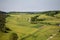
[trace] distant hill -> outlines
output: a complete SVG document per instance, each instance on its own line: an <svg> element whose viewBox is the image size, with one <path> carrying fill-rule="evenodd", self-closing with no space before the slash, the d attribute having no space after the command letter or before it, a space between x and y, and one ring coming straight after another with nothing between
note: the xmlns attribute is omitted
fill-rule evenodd
<svg viewBox="0 0 60 40"><path fill-rule="evenodd" d="M41 13L45 14L43 13L52 13L56 12L60 13L60 9L59 11L48 11L36 12L18 12L14 11L8 12L0 11L0 13L15 13L13 14L18 13L25 13L34 14L39 13L37 14Z"/></svg>

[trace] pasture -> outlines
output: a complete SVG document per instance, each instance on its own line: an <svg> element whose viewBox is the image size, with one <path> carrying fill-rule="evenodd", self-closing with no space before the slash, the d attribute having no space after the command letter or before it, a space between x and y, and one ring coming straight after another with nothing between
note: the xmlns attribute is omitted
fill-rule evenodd
<svg viewBox="0 0 60 40"><path fill-rule="evenodd" d="M13 32L17 33L18 37L18 40L46 40L51 36L53 36L53 34L58 34L56 35L52 38L49 40L60 40L60 34L59 29L60 31L60 26L56 24L60 24L60 20L59 16L60 18L60 13L55 15L54 16L54 17L46 15L47 14L25 14L27 13L23 14L25 13L21 13L19 14L8 14L6 15L10 15L10 16L6 18L6 25L5 23L6 27L7 27L11 29L12 31L10 33L4 34L5 33L2 34L1 32L0 36L1 34L2 36L0 39L1 40L10 40L11 34ZM37 23L36 24L32 24L30 20L32 16L33 17L37 15L39 15L38 19L46 19L42 21L37 21ZM58 18L57 19L57 17L58 17Z"/></svg>

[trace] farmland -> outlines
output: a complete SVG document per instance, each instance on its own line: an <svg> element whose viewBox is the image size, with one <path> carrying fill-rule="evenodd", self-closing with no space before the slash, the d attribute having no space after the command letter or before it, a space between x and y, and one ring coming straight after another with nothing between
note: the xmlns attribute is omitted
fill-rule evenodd
<svg viewBox="0 0 60 40"><path fill-rule="evenodd" d="M6 20L6 25L5 23L6 27L7 27L11 29L11 30L13 30L8 33L7 34L3 33L0 32L0 40L11 40L10 37L11 39L11 35L13 32L17 34L18 35L18 39L16 40L48 40L48 37L49 39L51 35L52 37L55 33L56 35L50 39L49 40L60 40L60 13L57 14L53 16L47 15L45 13L43 14L38 13L34 14L24 13L12 13L10 14L10 13L6 15L11 15L7 17ZM31 17L37 16L38 14L38 18L36 19L40 19L36 21L35 19L34 23L30 23L34 21L31 21ZM2 37L1 38L1 36L2 36Z"/></svg>

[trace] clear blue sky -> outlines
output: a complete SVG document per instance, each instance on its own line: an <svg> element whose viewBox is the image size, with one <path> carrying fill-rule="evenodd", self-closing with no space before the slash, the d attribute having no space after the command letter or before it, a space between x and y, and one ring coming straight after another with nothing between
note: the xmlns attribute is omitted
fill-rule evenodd
<svg viewBox="0 0 60 40"><path fill-rule="evenodd" d="M5 11L41 11L54 10L60 10L60 0L0 0L0 10Z"/></svg>

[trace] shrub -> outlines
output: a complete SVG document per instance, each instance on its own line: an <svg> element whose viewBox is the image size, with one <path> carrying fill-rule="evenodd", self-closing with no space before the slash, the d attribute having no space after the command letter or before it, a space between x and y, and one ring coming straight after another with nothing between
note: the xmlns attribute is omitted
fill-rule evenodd
<svg viewBox="0 0 60 40"><path fill-rule="evenodd" d="M11 37L10 35L10 40L17 40L18 39L18 35L16 33L12 33Z"/></svg>
<svg viewBox="0 0 60 40"><path fill-rule="evenodd" d="M44 21L46 19L37 19L37 21Z"/></svg>

